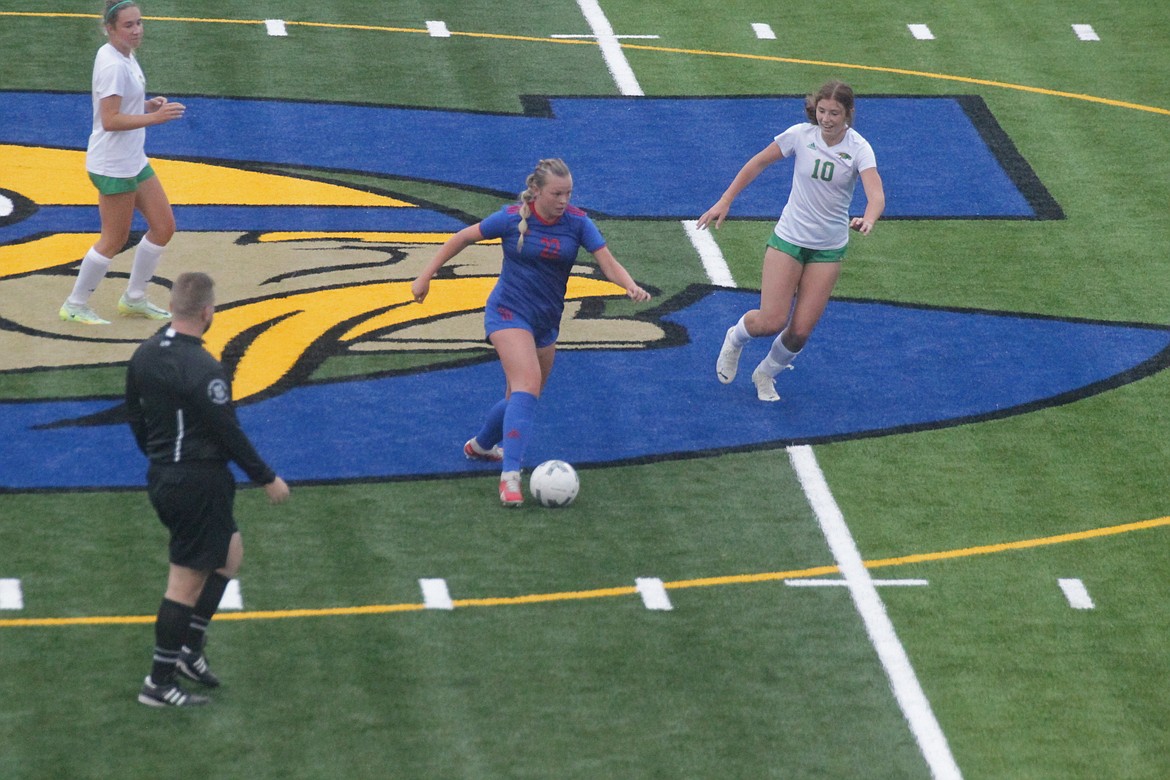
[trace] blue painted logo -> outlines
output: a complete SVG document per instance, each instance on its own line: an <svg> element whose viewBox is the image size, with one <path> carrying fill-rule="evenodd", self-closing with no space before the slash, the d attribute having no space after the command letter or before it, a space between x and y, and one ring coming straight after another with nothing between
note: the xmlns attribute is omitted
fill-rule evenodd
<svg viewBox="0 0 1170 780"><path fill-rule="evenodd" d="M711 203L740 164L782 130L770 118L802 116L800 100L784 98L672 99L578 98L529 101L526 114L498 115L414 109L184 98L188 118L154 129L147 148L175 203L180 229L161 270L169 274L214 262L221 303L208 344L231 368L242 421L264 453L288 479L320 483L454 474L490 468L467 462L460 448L504 386L500 367L482 347L479 311L498 269L498 247L476 247L429 310L409 302L409 278L443 238L474 218L433 204L287 176L273 186L276 166L362 173L426 181L511 198L534 158L555 155L568 158L576 177L575 202L600 217L693 218ZM541 401L530 463L556 457L580 465L631 462L912 431L991 419L1083 398L1164 368L1170 334L1162 327L1051 319L992 312L941 310L871 301L833 300L819 326L815 343L779 381L780 404L760 404L746 375L726 387L714 377L714 362L725 327L759 300L755 292L696 285L619 326L598 314L613 290L588 274L574 279L570 311L556 371ZM0 103L0 150L7 174L0 232L0 293L7 302L0 326L0 371L27 371L63 366L120 365L149 331L122 322L97 334L50 321L76 261L92 241L98 222L77 158L82 140L49 117L87 115L89 95L7 93ZM984 141L995 131L957 98L880 98L859 103L859 124L880 154L891 216L1030 219L1060 216L1043 189ZM0 490L138 487L146 465L119 414L120 398L0 402ZM463 361L324 381L315 373L331 356L458 349ZM789 174L778 170L737 203L737 216L774 220L787 193ZM744 349L744 368L761 359L768 344L762 339ZM726 141L714 155L706 139L713 133Z"/></svg>

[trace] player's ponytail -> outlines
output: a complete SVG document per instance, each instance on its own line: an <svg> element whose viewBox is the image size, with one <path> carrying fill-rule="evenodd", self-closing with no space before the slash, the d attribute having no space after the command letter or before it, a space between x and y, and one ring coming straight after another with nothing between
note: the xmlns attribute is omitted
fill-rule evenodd
<svg viewBox="0 0 1170 780"><path fill-rule="evenodd" d="M525 235L528 230L528 219L531 215L531 202L535 198L537 191L545 186L550 175L562 177L571 177L571 173L564 161L558 158L541 159L534 170L526 179L526 189L519 194L520 203L518 231L517 254L522 250Z"/></svg>
<svg viewBox="0 0 1170 780"><path fill-rule="evenodd" d="M531 214L531 208L530 204L535 195L532 189L527 189L519 194L520 202L520 207L519 212L520 220L518 226L519 234L517 244L517 253L519 254L522 250L525 235L528 230L528 218ZM533 175L528 177L531 182Z"/></svg>

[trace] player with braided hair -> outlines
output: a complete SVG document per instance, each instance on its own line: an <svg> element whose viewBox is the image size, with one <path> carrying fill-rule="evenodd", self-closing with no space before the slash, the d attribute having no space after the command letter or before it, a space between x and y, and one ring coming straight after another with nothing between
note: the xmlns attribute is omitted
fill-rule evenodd
<svg viewBox="0 0 1170 780"><path fill-rule="evenodd" d="M519 235L516 249L518 253L522 251L525 235L528 231L528 219L531 215L531 205L536 196L535 194L550 175L571 179L571 175L567 166L563 161L557 158L553 158L540 161L534 171L526 178L526 189L519 194L519 222L517 227Z"/></svg>
<svg viewBox="0 0 1170 780"><path fill-rule="evenodd" d="M537 402L552 369L568 280L580 247L592 254L606 278L625 289L628 297L637 302L649 301L650 296L613 256L599 230L585 212L569 204L574 182L568 167L561 159L541 159L527 180L518 202L504 207L480 222L462 229L446 241L412 284L414 299L421 303L428 294L431 279L445 263L468 246L485 239L501 238L503 253L501 274L487 301L484 324L487 337L499 356L506 378L505 396L490 409L479 433L464 445L464 454L471 459L501 462L500 497L503 506L521 506L520 472Z"/></svg>

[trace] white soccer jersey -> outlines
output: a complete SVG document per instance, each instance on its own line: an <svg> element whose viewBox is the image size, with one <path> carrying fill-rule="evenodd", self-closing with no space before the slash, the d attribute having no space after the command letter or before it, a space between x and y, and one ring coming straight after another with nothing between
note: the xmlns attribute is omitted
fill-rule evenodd
<svg viewBox="0 0 1170 780"><path fill-rule="evenodd" d="M129 115L145 115L146 84L144 75L133 54L124 57L113 45L107 43L99 49L95 59L92 82L93 123L87 149L86 166L88 171L97 175L124 178L136 177L148 163L144 150L146 128L124 131L107 131L102 126L100 114L100 100L115 95L121 96L121 113Z"/></svg>
<svg viewBox="0 0 1170 780"><path fill-rule="evenodd" d="M876 167L875 155L869 143L852 128L848 128L841 142L831 147L826 146L819 125L804 122L789 128L774 138L784 157L796 156L790 197L774 229L775 234L785 241L800 247L818 250L838 249L847 245L849 236L849 208L860 171Z"/></svg>

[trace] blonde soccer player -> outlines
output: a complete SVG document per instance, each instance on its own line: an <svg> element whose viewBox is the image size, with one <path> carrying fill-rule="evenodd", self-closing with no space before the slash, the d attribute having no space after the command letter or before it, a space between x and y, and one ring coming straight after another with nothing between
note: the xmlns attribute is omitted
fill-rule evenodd
<svg viewBox="0 0 1170 780"><path fill-rule="evenodd" d="M524 453L532 433L536 404L552 369L568 281L580 247L591 253L605 277L623 288L633 302L649 301L650 296L614 257L597 227L584 211L569 204L574 181L567 165L558 158L539 160L516 204L507 205L480 222L462 229L446 242L411 285L415 301L422 302L429 292L430 280L447 261L472 244L489 238L501 238L503 253L502 271L486 303L485 331L502 364L506 380L505 396L490 408L480 431L465 443L464 452L466 458L501 463L499 494L502 505L515 508L523 504L520 476Z"/></svg>

